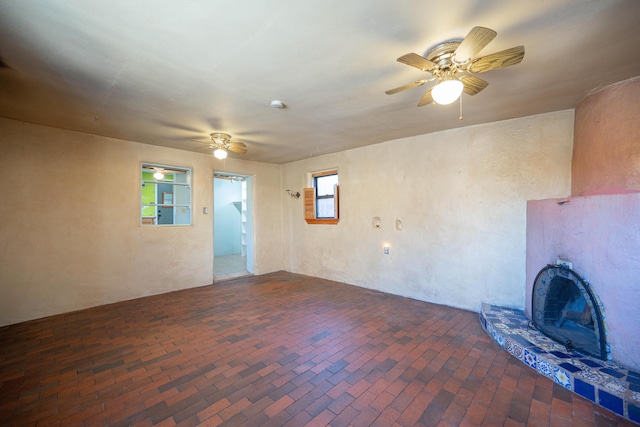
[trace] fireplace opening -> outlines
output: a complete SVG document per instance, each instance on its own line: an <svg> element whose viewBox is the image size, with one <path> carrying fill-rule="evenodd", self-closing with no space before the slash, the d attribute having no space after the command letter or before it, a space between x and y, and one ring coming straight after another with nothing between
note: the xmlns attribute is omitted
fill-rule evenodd
<svg viewBox="0 0 640 427"><path fill-rule="evenodd" d="M564 345L569 352L575 350L605 360L609 360L609 355L604 324L602 305L588 283L572 270L562 265L548 265L539 272L533 285L532 306L533 323L544 334Z"/></svg>

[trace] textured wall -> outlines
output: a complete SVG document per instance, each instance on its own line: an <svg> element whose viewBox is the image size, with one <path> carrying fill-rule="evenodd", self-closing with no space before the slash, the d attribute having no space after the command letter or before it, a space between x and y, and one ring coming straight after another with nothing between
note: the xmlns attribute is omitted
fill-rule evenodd
<svg viewBox="0 0 640 427"><path fill-rule="evenodd" d="M640 190L640 76L632 79L609 86L585 98L577 107L575 113L575 134L572 171L572 194L576 195L613 193L629 190Z"/></svg>
<svg viewBox="0 0 640 427"><path fill-rule="evenodd" d="M309 225L304 221L302 199L285 199L283 223L285 239L284 265L286 270L335 280L427 301L478 311L482 301L524 309L525 297L526 201L535 198L568 196L570 188L570 170L573 135L573 110L554 113L412 137L287 164L283 168L283 188L299 191L307 185L306 178L309 172L337 167L339 171L341 220L338 225ZM372 227L372 217L382 218L382 228ZM402 220L402 231L395 230L395 219ZM384 243L390 244L390 255L383 255Z"/></svg>
<svg viewBox="0 0 640 427"><path fill-rule="evenodd" d="M529 201L527 212L527 302L526 307L527 315L531 318L531 292L536 275L546 264L555 264L558 259L570 261L573 265L573 270L587 280L603 302L608 330L612 358L619 363L635 370L640 369L640 313L637 308L640 296L640 193L610 195L597 195L564 199ZM558 204L561 200L569 203Z"/></svg>
<svg viewBox="0 0 640 427"><path fill-rule="evenodd" d="M212 213L213 169L221 165L212 156L101 137L0 119L0 168L3 178L0 216L0 326L98 305L186 288L210 284L213 277L213 216L201 214L204 206ZM140 162L164 164L193 168L193 225L176 227L141 227L139 223L140 201ZM235 166L237 172L255 175L255 200L277 200L277 204L255 209L256 233L256 270L258 274L282 269L281 254L280 166L228 161L222 165Z"/></svg>

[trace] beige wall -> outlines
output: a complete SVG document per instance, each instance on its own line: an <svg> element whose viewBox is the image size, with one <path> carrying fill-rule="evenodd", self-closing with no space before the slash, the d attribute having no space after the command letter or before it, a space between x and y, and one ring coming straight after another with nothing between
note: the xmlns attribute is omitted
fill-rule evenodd
<svg viewBox="0 0 640 427"><path fill-rule="evenodd" d="M337 167L339 171L341 220L338 225L307 225L303 219L303 199L285 199L283 206L283 226L285 238L284 265L286 270L340 281L417 299L478 311L482 301L523 309L525 300L526 202L530 199L569 196L573 131L573 109L514 120L464 128L398 140L287 164L283 168L283 188L299 191L306 186L307 172ZM382 229L372 228L372 217L382 218ZM390 255L383 255L384 242L390 244ZM395 230L395 219L402 220L402 231Z"/></svg>
<svg viewBox="0 0 640 427"><path fill-rule="evenodd" d="M615 193L640 189L640 115L640 76L607 87L586 97L576 108L575 117L575 135L572 172L572 194L576 196L590 194Z"/></svg>
<svg viewBox="0 0 640 427"><path fill-rule="evenodd" d="M204 206L212 212L213 170L229 170L254 176L255 223L256 273L261 274L282 269L281 242L280 166L230 161L220 162L207 155L112 139L0 119L0 169L2 173L2 202L0 208L0 326L103 304L212 283L213 273L213 217L201 213ZM140 227L139 222L139 168L141 161L193 168L193 225L176 227Z"/></svg>
<svg viewBox="0 0 640 427"><path fill-rule="evenodd" d="M282 166L231 159L220 161L207 155L94 136L0 119L0 167L3 172L3 202L0 206L0 326L92 306L211 283L213 275L213 216L201 214L203 206L212 209L212 174L214 170L253 176L255 275L282 269L331 279L427 301L478 310L480 301L523 308L525 297L525 212L527 199L568 196L570 185L570 169L574 111L561 112L419 136L309 159ZM185 227L139 227L139 166L142 161L193 168L193 225ZM285 189L300 191L307 185L307 172L339 167L341 192L341 221L337 226L307 225L302 218L302 199L288 198ZM370 223L374 216L382 217L382 229L374 229ZM385 257L381 251L385 241L391 245L391 254ZM404 223L401 232L393 229L396 218Z"/></svg>

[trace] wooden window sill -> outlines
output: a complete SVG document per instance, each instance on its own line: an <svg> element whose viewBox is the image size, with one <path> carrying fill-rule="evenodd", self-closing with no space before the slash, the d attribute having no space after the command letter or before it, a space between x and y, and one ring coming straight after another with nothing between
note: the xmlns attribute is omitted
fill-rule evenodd
<svg viewBox="0 0 640 427"><path fill-rule="evenodd" d="M334 225L338 223L340 219L305 219L305 221L309 224L327 224Z"/></svg>

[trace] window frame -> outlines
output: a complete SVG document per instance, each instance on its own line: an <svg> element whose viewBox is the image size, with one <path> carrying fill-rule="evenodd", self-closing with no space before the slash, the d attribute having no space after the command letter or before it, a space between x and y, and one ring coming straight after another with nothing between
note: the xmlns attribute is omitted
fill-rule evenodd
<svg viewBox="0 0 640 427"><path fill-rule="evenodd" d="M304 199L304 217L307 224L327 224L334 225L338 223L340 219L339 212L339 174L337 169L333 169L329 170L309 174L310 181L313 187L303 189ZM326 197L318 197L316 185L317 178L331 175L336 175L338 178L338 182L334 187L334 193L333 197L334 201L334 208L335 216L332 218L317 218L317 201L320 199L326 199Z"/></svg>
<svg viewBox="0 0 640 427"><path fill-rule="evenodd" d="M192 170L191 168L168 165L164 165L150 162L141 162L139 167L140 185L140 190L139 199L140 203L139 216L139 225L145 227L162 227L189 226L193 225L193 207ZM160 208L171 208L173 217L171 221L175 221L177 214L175 209L182 208L186 208L187 212L179 214L187 222L163 224L158 222ZM176 182L174 177L172 180L158 180L153 177L150 179L145 179L145 174L153 173L153 168L160 168L164 169L167 175L185 174L184 182ZM144 189L147 185L155 186L153 198L154 201L148 201ZM176 188L187 188L182 197L186 198L187 203L178 203L180 192L176 192ZM172 192L161 191L158 186L163 184L172 186ZM153 208L155 214L150 216L148 212L149 208ZM157 198L162 196L162 201Z"/></svg>

